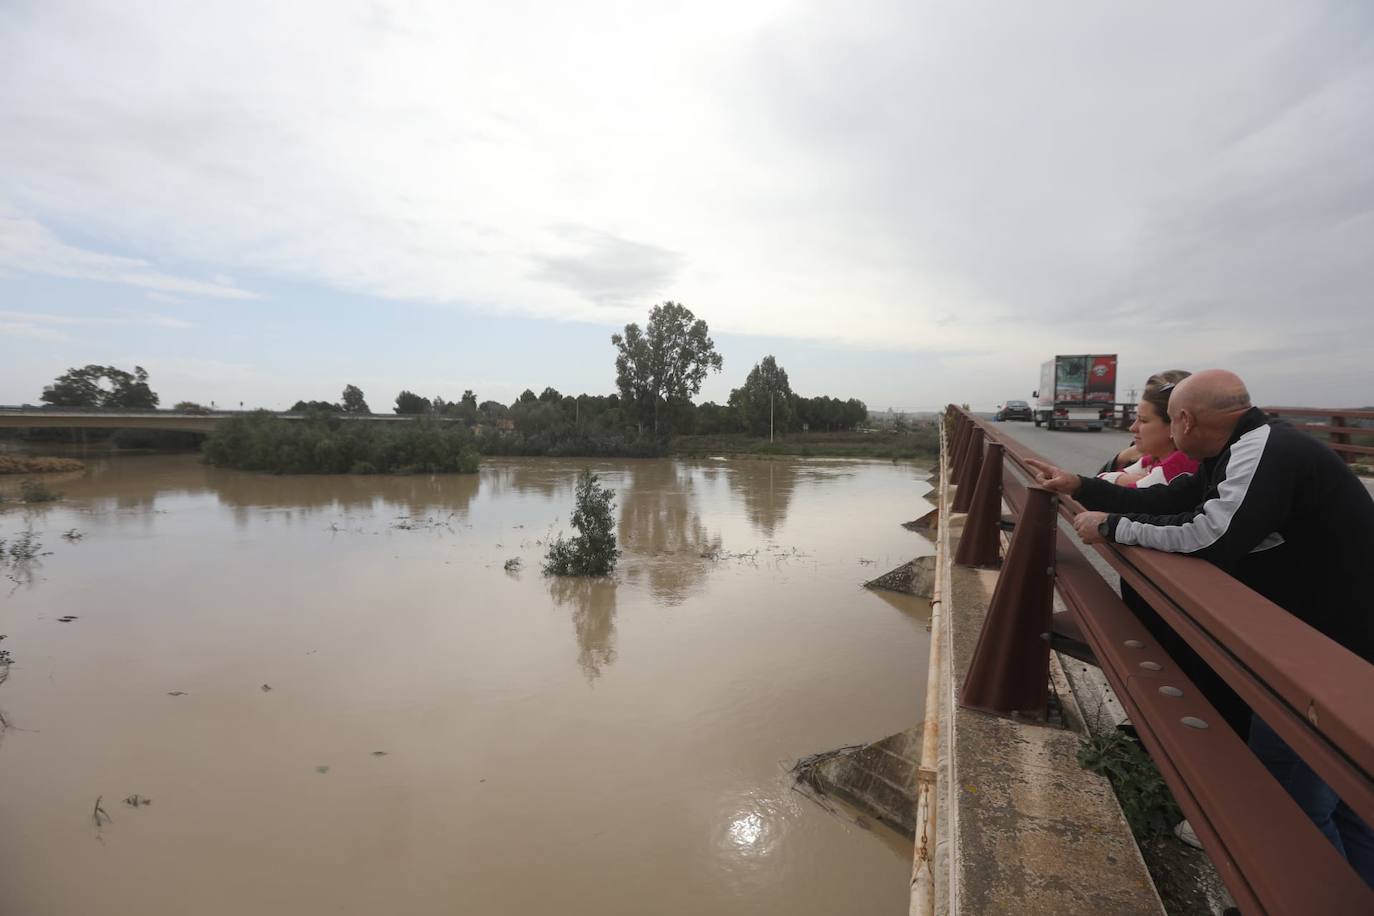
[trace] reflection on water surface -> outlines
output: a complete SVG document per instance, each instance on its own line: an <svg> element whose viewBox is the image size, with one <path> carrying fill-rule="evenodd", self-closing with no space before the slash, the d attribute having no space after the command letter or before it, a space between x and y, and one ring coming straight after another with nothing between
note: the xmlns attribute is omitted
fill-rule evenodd
<svg viewBox="0 0 1374 916"><path fill-rule="evenodd" d="M920 603L859 590L858 583L929 548L898 523L920 514L924 472L892 464L822 461L590 461L615 492L623 558L612 579L549 580L538 573L547 539L566 527L579 461L496 460L467 477L275 477L206 468L187 455L102 460L56 484L67 498L45 508L0 511L0 538L31 525L50 552L0 603L0 631L16 661L0 698L9 729L0 743L0 850L6 912L71 914L294 913L821 913L898 911L904 904L910 864L900 843L829 816L790 790L783 767L803 754L880 737L915 722L922 708L926 636ZM90 811L97 795L115 818L96 834ZM156 802L136 809L113 801L137 793Z"/></svg>

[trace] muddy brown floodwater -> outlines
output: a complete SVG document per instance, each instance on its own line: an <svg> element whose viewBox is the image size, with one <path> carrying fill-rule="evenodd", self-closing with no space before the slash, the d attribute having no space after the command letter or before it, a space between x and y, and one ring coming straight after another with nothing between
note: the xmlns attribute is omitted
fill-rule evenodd
<svg viewBox="0 0 1374 916"><path fill-rule="evenodd" d="M0 509L0 538L31 528L47 553L0 582L0 643L15 659L0 697L7 728L0 743L0 913L27 916L241 914L894 914L906 912L910 846L893 835L826 812L793 790L785 768L801 755L878 738L916 723L923 710L927 604L863 590L858 584L930 548L898 524L923 513L924 471L892 463L836 461L592 461L615 492L624 557L611 580L548 580L540 574L542 542L567 521L579 462L535 459L485 462L480 475L421 477L280 477L210 469L190 455L89 460L87 471L52 481L66 498L45 507Z"/></svg>

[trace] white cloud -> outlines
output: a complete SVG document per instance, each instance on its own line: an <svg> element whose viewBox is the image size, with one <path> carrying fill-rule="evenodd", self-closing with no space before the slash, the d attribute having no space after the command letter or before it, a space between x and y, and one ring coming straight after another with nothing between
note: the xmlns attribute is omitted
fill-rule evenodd
<svg viewBox="0 0 1374 916"><path fill-rule="evenodd" d="M136 286L158 291L218 298L243 299L257 298L252 292L219 282L206 282L170 275L157 270L144 260L101 253L66 244L36 220L0 209L0 266L15 271L65 278L87 280Z"/></svg>
<svg viewBox="0 0 1374 916"><path fill-rule="evenodd" d="M6 319L26 325L54 325L67 327L114 326L138 325L171 329L189 329L195 327L193 323L179 318L148 312L124 312L118 315L105 316L95 315L80 316L0 310L0 320Z"/></svg>
<svg viewBox="0 0 1374 916"><path fill-rule="evenodd" d="M47 342L66 342L71 339L63 332L31 322L0 320L0 337L8 337Z"/></svg>
<svg viewBox="0 0 1374 916"><path fill-rule="evenodd" d="M185 330L197 327L194 323L177 317L147 312L130 312L128 320L132 323L167 329L180 330Z"/></svg>
<svg viewBox="0 0 1374 916"><path fill-rule="evenodd" d="M233 275L520 315L621 324L665 297L683 301L720 331L804 338L832 345L946 354L936 378L910 401L1004 399L1011 380L1055 351L1133 351L1142 366L1249 361L1278 380L1285 360L1261 358L1298 323L1335 354L1362 348L1374 326L1364 295L1374 282L1374 161L1366 152L1374 142L1374 14L1364 5L1307 4L1258 10L1246 2L1089 7L1080 4L772 3L109 3L102 11L55 0L10 15L0 38L0 190L18 209L0 235L0 268L144 285L156 297L246 297ZM152 264L208 264L209 281L172 277ZM62 242L44 226L81 226L81 244ZM92 239L143 258L97 254Z"/></svg>

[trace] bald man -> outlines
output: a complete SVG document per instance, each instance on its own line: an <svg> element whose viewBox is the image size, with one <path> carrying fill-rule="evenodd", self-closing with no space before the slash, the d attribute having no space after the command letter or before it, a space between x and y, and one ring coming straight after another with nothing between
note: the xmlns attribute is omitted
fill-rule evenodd
<svg viewBox="0 0 1374 916"><path fill-rule="evenodd" d="M1374 661L1374 499L1347 465L1328 445L1252 406L1245 384L1235 373L1214 369L1194 374L1173 387L1168 404L1173 440L1180 450L1202 463L1197 474L1177 477L1168 485L1136 490L1073 474L1041 462L1030 461L1043 487L1073 496L1088 509L1075 518L1075 528L1086 543L1109 541L1205 558L1367 661ZM1252 749L1363 877L1374 887L1374 834L1259 717L1252 718L1249 741Z"/></svg>

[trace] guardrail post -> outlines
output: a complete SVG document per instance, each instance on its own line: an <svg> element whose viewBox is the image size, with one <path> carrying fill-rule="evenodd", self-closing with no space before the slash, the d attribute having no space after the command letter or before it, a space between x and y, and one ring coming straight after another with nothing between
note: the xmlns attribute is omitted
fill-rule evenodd
<svg viewBox="0 0 1374 916"><path fill-rule="evenodd" d="M983 450L985 435L981 427L973 426L963 460L955 481L957 488L951 507L952 512L967 512L972 500L974 490L983 461Z"/></svg>
<svg viewBox="0 0 1374 916"><path fill-rule="evenodd" d="M989 443L973 493L967 516L954 557L954 563L964 567L996 566L1000 558L1000 548L1003 466L1003 446L997 443Z"/></svg>
<svg viewBox="0 0 1374 916"><path fill-rule="evenodd" d="M1351 442L1350 435L1346 433L1333 433L1328 436L1333 446L1338 445L1350 446ZM1339 448L1334 449L1348 465L1355 460L1355 453ZM1346 417L1339 415L1333 415L1331 419L1332 428L1346 427Z"/></svg>
<svg viewBox="0 0 1374 916"><path fill-rule="evenodd" d="M978 468L982 468L982 441L984 434L981 427L969 423L969 448L963 449L963 462L955 472L954 484L961 490L967 490L968 495L958 500L959 492L955 493L954 511L959 512L966 511L973 496L973 485L978 482Z"/></svg>
<svg viewBox="0 0 1374 916"><path fill-rule="evenodd" d="M960 706L1006 717L1046 718L1050 645L1040 635L1049 630L1053 608L1054 568L1057 527L1057 499L1050 491L1034 486L1026 488L1026 503L1017 523L959 698Z"/></svg>
<svg viewBox="0 0 1374 916"><path fill-rule="evenodd" d="M972 426L967 420L962 417L956 433L955 444L949 469L950 475L949 479L951 484L957 484L971 434Z"/></svg>

